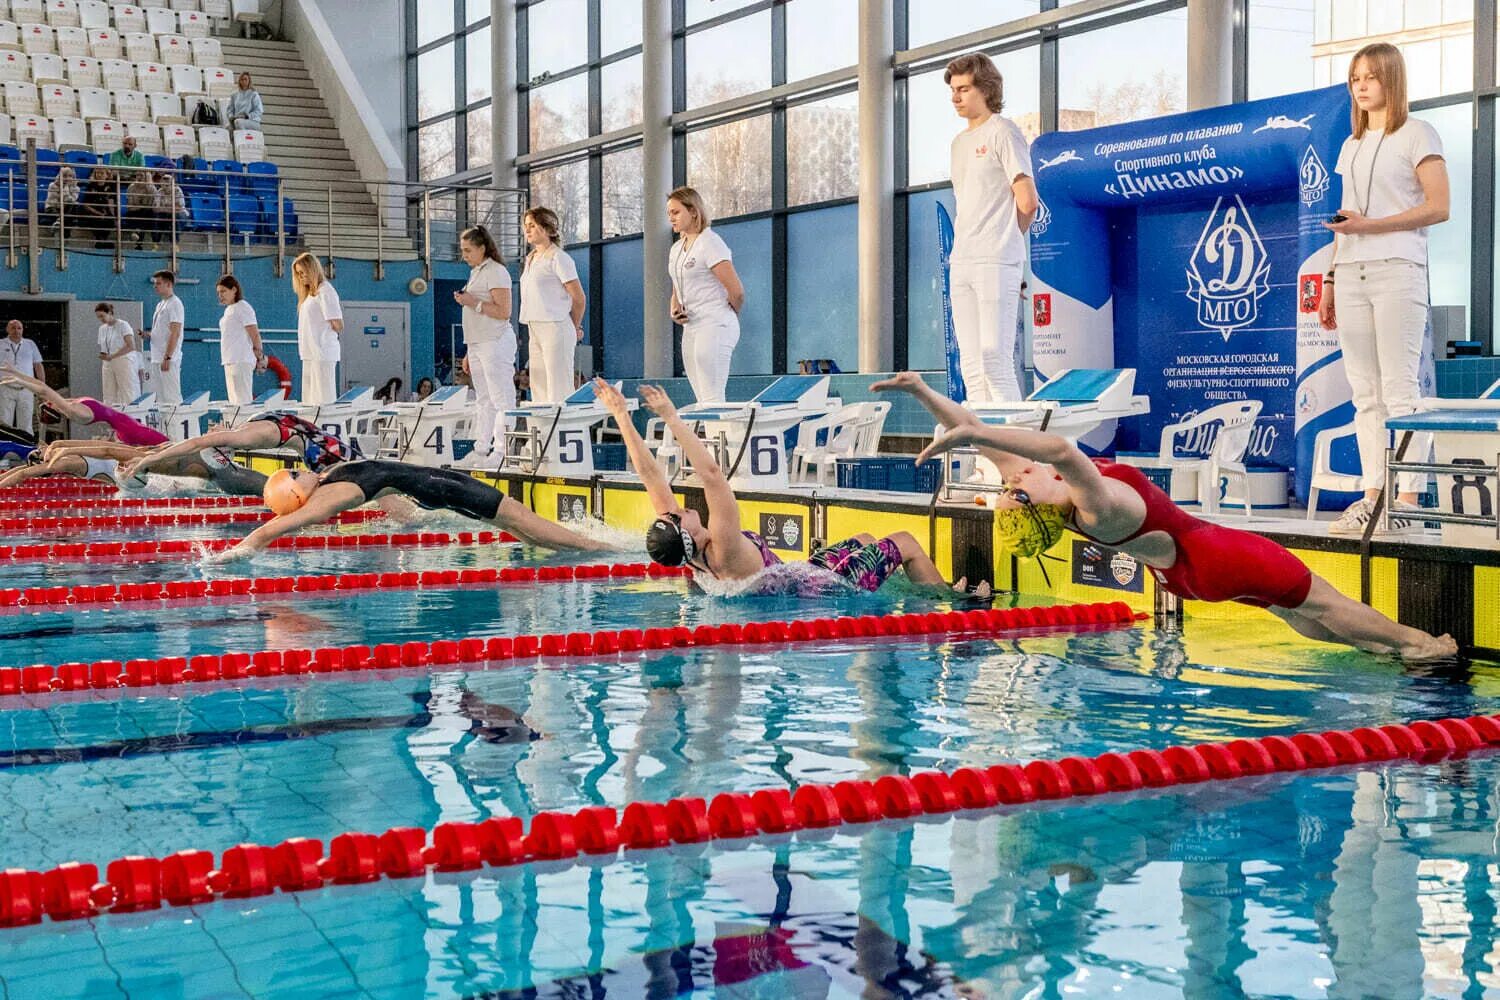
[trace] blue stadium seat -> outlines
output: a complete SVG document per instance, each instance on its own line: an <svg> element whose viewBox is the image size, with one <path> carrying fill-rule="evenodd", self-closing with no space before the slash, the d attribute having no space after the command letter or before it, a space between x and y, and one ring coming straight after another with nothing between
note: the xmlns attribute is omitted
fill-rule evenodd
<svg viewBox="0 0 1500 1000"><path fill-rule="evenodd" d="M144 157L144 165L151 170L172 170L177 166L177 162L170 157L158 155L149 155Z"/></svg>
<svg viewBox="0 0 1500 1000"><path fill-rule="evenodd" d="M42 189L56 177L62 161L62 155L57 151L52 149L38 148L36 151L38 183Z"/></svg>
<svg viewBox="0 0 1500 1000"><path fill-rule="evenodd" d="M24 174L21 151L15 145L0 145L0 175L6 175L14 173Z"/></svg>
<svg viewBox="0 0 1500 1000"><path fill-rule="evenodd" d="M231 195L243 193L244 189L244 166L236 160L215 160L210 164L217 190L222 194L225 181L225 174L230 175L229 191Z"/></svg>
<svg viewBox="0 0 1500 1000"><path fill-rule="evenodd" d="M275 164L268 162L253 162L245 165L245 183L249 192L263 198L274 198L277 192L279 172Z"/></svg>
<svg viewBox="0 0 1500 1000"><path fill-rule="evenodd" d="M80 184L88 180L92 172L92 168L98 163L98 159L93 152L86 150L75 150L66 151L63 155L64 162L74 167L76 176Z"/></svg>
<svg viewBox="0 0 1500 1000"><path fill-rule="evenodd" d="M231 233L236 236L247 235L252 237L257 236L260 228L260 207L258 202L253 196L244 194L231 194L229 201L229 223Z"/></svg>
<svg viewBox="0 0 1500 1000"><path fill-rule="evenodd" d="M191 217L188 223L188 229L192 231L215 232L223 232L225 220L223 199L220 195L204 192L184 192Z"/></svg>

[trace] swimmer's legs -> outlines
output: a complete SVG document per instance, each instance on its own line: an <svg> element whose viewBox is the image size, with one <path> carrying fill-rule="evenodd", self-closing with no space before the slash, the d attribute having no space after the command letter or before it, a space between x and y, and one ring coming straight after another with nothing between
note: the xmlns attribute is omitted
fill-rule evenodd
<svg viewBox="0 0 1500 1000"><path fill-rule="evenodd" d="M86 463L80 458L72 456L63 456L40 464L20 466L0 477L0 488L16 485L32 479L52 475L84 475L87 468Z"/></svg>
<svg viewBox="0 0 1500 1000"><path fill-rule="evenodd" d="M914 536L904 531L899 531L887 536L898 546L907 575L913 582L921 584L947 584L934 563Z"/></svg>
<svg viewBox="0 0 1500 1000"><path fill-rule="evenodd" d="M1423 631L1396 623L1371 607L1343 595L1315 573L1307 599L1296 609L1271 608L1274 612L1300 633L1314 639L1342 642L1367 651L1396 654L1408 659L1434 659L1456 655L1458 645L1449 635L1435 637Z"/></svg>
<svg viewBox="0 0 1500 1000"><path fill-rule="evenodd" d="M514 499L505 496L492 519L494 524L513 533L525 541L556 550L598 551L609 551L613 548L604 542L591 539L560 525L541 517Z"/></svg>

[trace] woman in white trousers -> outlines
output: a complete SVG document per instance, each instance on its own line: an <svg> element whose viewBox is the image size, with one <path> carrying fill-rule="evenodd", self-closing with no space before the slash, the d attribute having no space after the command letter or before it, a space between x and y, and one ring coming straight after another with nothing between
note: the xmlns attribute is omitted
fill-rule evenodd
<svg viewBox="0 0 1500 1000"><path fill-rule="evenodd" d="M136 348L136 339L131 324L116 316L112 303L102 301L96 305L95 313L99 323L98 343L101 366L103 403L116 409L128 405L140 394L140 384L133 352Z"/></svg>
<svg viewBox="0 0 1500 1000"><path fill-rule="evenodd" d="M319 259L311 253L303 253L294 260L291 271L291 279L298 298L298 345L302 368L301 403L321 406L337 399L336 368L341 357L340 338L343 327L341 304L337 291L327 279Z"/></svg>
<svg viewBox="0 0 1500 1000"><path fill-rule="evenodd" d="M460 250L463 259L471 268L470 279L462 291L454 293L454 300L463 307L462 322L467 351L462 363L475 391L477 408L474 449L462 465L496 468L505 453L506 413L517 404L514 379L517 347L516 335L510 323L512 282L496 243L485 227L475 226L461 233Z"/></svg>
<svg viewBox="0 0 1500 1000"><path fill-rule="evenodd" d="M529 377L532 403L561 402L574 391L575 345L583 339L582 321L586 308L586 299L573 261L560 244L560 222L556 213L546 207L534 207L525 214L523 224L524 237L532 248L526 259L521 278L520 322L527 325L529 337Z"/></svg>
<svg viewBox="0 0 1500 1000"><path fill-rule="evenodd" d="M1409 116L1404 62L1399 50L1384 42L1360 48L1351 62L1348 83L1352 101L1352 134L1342 147L1335 169L1344 184L1340 211L1325 225L1336 234L1333 269L1325 277L1319 308L1323 327L1337 331L1352 397L1364 495L1331 524L1333 534L1363 534L1384 488L1388 418L1410 414L1420 407L1419 376L1428 310L1427 227L1448 219L1449 187L1440 139L1431 125ZM1427 477L1419 474L1402 474L1392 509L1415 508ZM1431 447L1430 436L1417 435L1403 455L1406 461L1426 461ZM1399 531L1416 526L1419 519L1393 518L1390 525Z"/></svg>
<svg viewBox="0 0 1500 1000"><path fill-rule="evenodd" d="M723 240L711 229L708 211L699 193L691 187L680 187L670 193L667 206L670 225L678 237L669 254L668 269L672 284L670 307L673 320L683 326L682 353L685 371L698 403L723 402L734 349L740 336L738 316L744 302L744 290L732 263L732 254Z"/></svg>
<svg viewBox="0 0 1500 1000"><path fill-rule="evenodd" d="M257 317L251 304L244 299L242 286L233 275L223 275L215 285L219 303L225 308L219 323L221 365L224 371L227 401L233 406L244 407L254 400L253 385L254 373L265 365L265 356L259 332Z"/></svg>

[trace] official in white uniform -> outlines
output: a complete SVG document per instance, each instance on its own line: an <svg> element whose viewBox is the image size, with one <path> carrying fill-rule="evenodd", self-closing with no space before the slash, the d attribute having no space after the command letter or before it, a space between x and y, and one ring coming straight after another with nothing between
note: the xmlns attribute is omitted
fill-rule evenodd
<svg viewBox="0 0 1500 1000"><path fill-rule="evenodd" d="M1324 224L1336 234L1332 271L1325 275L1319 315L1325 328L1336 329L1352 397L1364 495L1329 526L1332 533L1362 535L1386 483L1387 418L1409 415L1420 407L1419 377L1429 307L1427 229L1449 218L1450 190L1440 137L1432 125L1409 116L1405 66L1400 51L1386 42L1363 46L1352 58L1348 81L1351 96L1352 134L1342 146L1335 168L1343 183L1339 221ZM1405 473L1399 477L1397 502L1414 507L1427 482L1424 474ZM1431 435L1415 435L1403 460L1423 463L1430 458ZM1418 527L1415 520L1392 518L1391 527L1400 530Z"/></svg>
<svg viewBox="0 0 1500 1000"><path fill-rule="evenodd" d="M98 344L101 367L103 402L116 409L129 404L139 393L139 380L133 355L136 349L136 337L130 324L116 316L113 305L107 301L96 304L95 314L100 324L98 330Z"/></svg>
<svg viewBox="0 0 1500 1000"><path fill-rule="evenodd" d="M264 353L254 309L243 297L243 288L232 275L224 275L216 284L218 299L224 310L219 322L221 364L224 370L228 403L238 406L248 405L254 399L253 380L256 370L264 364Z"/></svg>
<svg viewBox="0 0 1500 1000"><path fill-rule="evenodd" d="M707 207L698 192L690 187L679 187L668 196L668 218L678 238L670 250L668 268L672 284L671 309L672 319L683 326L682 355L686 374L698 403L723 402L733 352L740 335L738 316L744 302L744 289L733 266L731 252L721 237L711 229Z"/></svg>
<svg viewBox="0 0 1500 1000"><path fill-rule="evenodd" d="M586 300L574 263L559 242L560 223L556 213L546 207L534 207L525 214L523 222L524 235L532 250L527 256L521 278L520 322L528 326L529 380L532 402L560 402L573 392L575 345L583 339L582 321L586 308Z"/></svg>
<svg viewBox="0 0 1500 1000"><path fill-rule="evenodd" d="M147 368L148 389L156 393L158 405L176 405L182 402L180 379L185 313L183 303L175 294L175 274L162 269L153 275L153 285L159 297L150 329L146 333L150 340L149 364Z"/></svg>
<svg viewBox="0 0 1500 1000"><path fill-rule="evenodd" d="M314 405L330 404L337 398L336 367L341 357L340 335L343 329L343 320L339 295L327 279L317 256L304 252L296 258L292 267L292 283L298 297L298 345L302 368L301 402Z"/></svg>
<svg viewBox="0 0 1500 1000"><path fill-rule="evenodd" d="M967 397L971 402L1010 401L1022 398L1013 356L1020 288L1027 255L1026 235L1038 205L1028 145L1018 126L999 114L1003 106L1003 79L990 58L974 52L950 61L944 74L955 110L969 124L951 143L952 175L956 208L954 244L950 258L950 301Z"/></svg>
<svg viewBox="0 0 1500 1000"><path fill-rule="evenodd" d="M4 374L3 369L12 369L21 374L45 382L45 371L40 352L34 341L23 336L24 328L20 320L10 320L6 326L6 337L0 341L0 375ZM33 393L24 387L0 384L0 423L29 433L33 432L35 398Z"/></svg>
<svg viewBox="0 0 1500 1000"><path fill-rule="evenodd" d="M512 282L494 239L483 225L465 231L460 237L460 251L465 262L471 266L471 275L463 290L454 293L454 301L463 307L462 324L467 352L463 360L463 370L470 376L476 395L475 449L463 464L495 468L503 456L507 423L505 413L516 405L515 374L517 338L510 322Z"/></svg>

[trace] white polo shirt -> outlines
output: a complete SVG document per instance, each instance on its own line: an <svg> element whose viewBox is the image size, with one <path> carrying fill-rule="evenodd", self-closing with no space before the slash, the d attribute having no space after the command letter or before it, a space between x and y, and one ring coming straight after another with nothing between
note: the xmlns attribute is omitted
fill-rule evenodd
<svg viewBox="0 0 1500 1000"><path fill-rule="evenodd" d="M511 290L512 281L507 269L493 259L487 258L472 270L464 291L475 296L482 302L492 302L491 293L494 289ZM476 344L497 341L512 330L510 322L482 313L476 308L465 306L462 311L462 325L466 344Z"/></svg>
<svg viewBox="0 0 1500 1000"><path fill-rule="evenodd" d="M133 331L129 323L118 318L112 322L100 325L98 329L98 344L100 353L109 354L114 354L123 348L127 337L131 336Z"/></svg>
<svg viewBox="0 0 1500 1000"><path fill-rule="evenodd" d="M677 299L687 313L690 322L731 313L726 286L711 271L717 264L732 260L732 253L724 241L711 227L702 231L694 238L681 237L673 244L669 256L669 273Z"/></svg>
<svg viewBox="0 0 1500 1000"><path fill-rule="evenodd" d="M41 353L34 341L23 336L17 341L7 336L0 338L0 366L13 368L27 377L35 377L35 366L42 363Z"/></svg>
<svg viewBox="0 0 1500 1000"><path fill-rule="evenodd" d="M560 247L555 245L544 252L530 254L521 277L521 305L519 319L521 323L540 322L571 322L572 299L564 285L578 279L578 273L571 257Z"/></svg>
<svg viewBox="0 0 1500 1000"><path fill-rule="evenodd" d="M1369 129L1361 139L1347 138L1341 148L1335 169L1342 182L1341 208L1353 209L1371 218L1385 218L1419 206L1425 198L1415 170L1426 157L1443 157L1442 142L1435 128L1425 121L1410 117L1399 130L1388 134ZM1427 227L1375 234L1341 234L1337 239L1335 263L1404 260L1427 265Z"/></svg>
<svg viewBox="0 0 1500 1000"><path fill-rule="evenodd" d="M1018 227L1012 185L1019 176L1033 176L1029 148L1021 130L1011 120L994 114L980 125L957 134L951 145L952 175L956 209L954 242L950 260L953 264L982 263L1024 265L1027 255L1026 234Z"/></svg>
<svg viewBox="0 0 1500 1000"><path fill-rule="evenodd" d="M310 295L300 303L298 311L298 335L299 357L305 361L338 361L341 357L340 337L331 324L332 320L342 320L341 301L331 282L324 281L316 292Z"/></svg>
<svg viewBox="0 0 1500 1000"><path fill-rule="evenodd" d="M242 364L255 364L254 350L246 328L258 325L255 312L247 301L241 300L226 307L219 323L221 365Z"/></svg>

